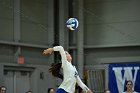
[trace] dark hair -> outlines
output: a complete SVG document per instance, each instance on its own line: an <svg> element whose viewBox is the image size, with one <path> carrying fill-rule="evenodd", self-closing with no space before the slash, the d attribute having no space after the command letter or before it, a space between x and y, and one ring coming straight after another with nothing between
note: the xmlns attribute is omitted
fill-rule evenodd
<svg viewBox="0 0 140 93"><path fill-rule="evenodd" d="M50 93L50 90L53 89L54 91L54 88L48 88L48 93Z"/></svg>
<svg viewBox="0 0 140 93"><path fill-rule="evenodd" d="M32 93L32 92L33 91L29 91L25 92L27 93L31 92Z"/></svg>
<svg viewBox="0 0 140 93"><path fill-rule="evenodd" d="M51 72L54 77L57 77L63 79L63 76L61 72L60 71L62 63L60 62L55 62L51 64L51 69L50 67L49 72Z"/></svg>
<svg viewBox="0 0 140 93"><path fill-rule="evenodd" d="M131 83L133 86L133 82L130 80L127 80L126 83L127 86L128 82L132 82Z"/></svg>

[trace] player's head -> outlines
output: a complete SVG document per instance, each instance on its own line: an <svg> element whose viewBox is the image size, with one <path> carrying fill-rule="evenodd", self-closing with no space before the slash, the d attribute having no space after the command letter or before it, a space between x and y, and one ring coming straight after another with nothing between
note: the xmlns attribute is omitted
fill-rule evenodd
<svg viewBox="0 0 140 93"><path fill-rule="evenodd" d="M25 93L34 93L32 91L28 91Z"/></svg>
<svg viewBox="0 0 140 93"><path fill-rule="evenodd" d="M132 90L133 84L134 83L130 80L129 79L126 83L126 86L127 90Z"/></svg>
<svg viewBox="0 0 140 93"><path fill-rule="evenodd" d="M48 91L48 93L55 93L55 92L54 88L49 88Z"/></svg>
<svg viewBox="0 0 140 93"><path fill-rule="evenodd" d="M0 93L6 93L6 87L5 86L1 86L0 89Z"/></svg>
<svg viewBox="0 0 140 93"><path fill-rule="evenodd" d="M109 89L105 90L105 92L103 93L111 93Z"/></svg>
<svg viewBox="0 0 140 93"><path fill-rule="evenodd" d="M72 58L70 54L66 51L65 50L66 56L68 61L71 62L72 60Z"/></svg>

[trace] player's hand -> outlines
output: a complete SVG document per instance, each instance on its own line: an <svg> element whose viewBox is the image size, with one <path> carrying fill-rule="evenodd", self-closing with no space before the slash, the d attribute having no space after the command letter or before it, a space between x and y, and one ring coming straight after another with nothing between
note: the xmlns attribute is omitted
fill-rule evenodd
<svg viewBox="0 0 140 93"><path fill-rule="evenodd" d="M90 90L87 90L86 93L94 93Z"/></svg>
<svg viewBox="0 0 140 93"><path fill-rule="evenodd" d="M45 50L44 49L43 54L47 54L45 55L49 54L52 54L53 50L54 52L53 48L49 48Z"/></svg>

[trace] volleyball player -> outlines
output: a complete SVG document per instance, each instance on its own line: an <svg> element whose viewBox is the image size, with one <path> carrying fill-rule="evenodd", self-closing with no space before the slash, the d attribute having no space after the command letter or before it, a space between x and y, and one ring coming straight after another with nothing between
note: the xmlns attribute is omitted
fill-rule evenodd
<svg viewBox="0 0 140 93"><path fill-rule="evenodd" d="M58 77L62 79L63 79L63 81L59 87L58 88L56 92L57 93L74 93L75 91L76 82L84 91L85 89L86 93L92 93L92 91L84 84L80 78L76 69L75 66L72 65L72 58L70 54L67 52L63 50L65 49L61 46L56 46L52 48L49 48L43 51L43 54L51 54L55 51L59 51L61 56L61 62L56 62L52 63L51 68L49 69L53 76ZM63 76L60 72L60 68L64 69L63 70Z"/></svg>

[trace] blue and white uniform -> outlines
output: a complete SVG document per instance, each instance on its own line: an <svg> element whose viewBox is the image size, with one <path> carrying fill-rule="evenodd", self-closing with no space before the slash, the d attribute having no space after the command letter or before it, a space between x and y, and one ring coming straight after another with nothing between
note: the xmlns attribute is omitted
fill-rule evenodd
<svg viewBox="0 0 140 93"><path fill-rule="evenodd" d="M83 90L87 91L85 90L89 90L89 88L84 84L80 78L76 69L75 66L74 66L69 62L67 61L66 54L62 46L55 46L57 47L53 47L54 51L59 51L61 55L62 66L63 70L63 76L64 78L62 83L59 87L58 89L62 89L69 93L74 93L75 92L75 88L76 82Z"/></svg>

